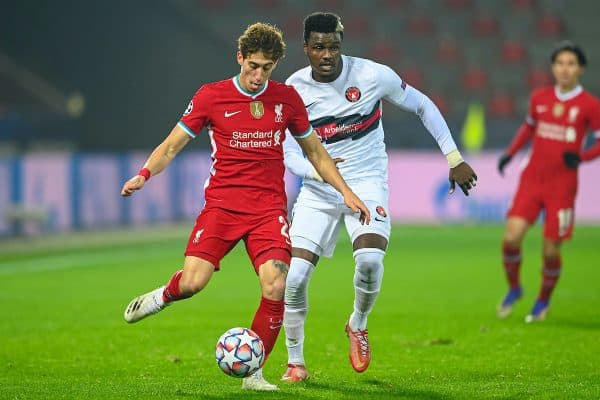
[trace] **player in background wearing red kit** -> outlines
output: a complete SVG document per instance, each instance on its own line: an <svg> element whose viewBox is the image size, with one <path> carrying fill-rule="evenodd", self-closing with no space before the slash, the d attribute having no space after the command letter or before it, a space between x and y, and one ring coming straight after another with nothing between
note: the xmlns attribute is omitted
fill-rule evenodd
<svg viewBox="0 0 600 400"><path fill-rule="evenodd" d="M204 85L197 91L181 119L164 141L151 154L141 171L124 184L121 195L128 196L141 189L149 178L165 169L180 150L206 126L211 140L213 164L205 186L205 204L190 235L185 254L183 269L175 273L166 285L133 299L126 308L124 315L126 321L132 323L159 312L172 302L190 297L202 290L219 267L220 261L240 240L244 240L248 254L258 275L262 297L251 327L263 340L267 358L275 343L283 320L285 283L291 256L291 245L288 233L287 206L284 184L283 145L286 129L290 131L320 175L343 195L345 204L355 212L361 214L361 222L368 223L370 219L369 210L347 185L310 125L304 105L299 95L292 87L268 79L286 50L281 31L269 24L257 23L248 27L238 41L237 61L241 67L240 73L233 78ZM242 388L254 390L277 390L277 386L267 383L260 371L243 380Z"/></svg>
<svg viewBox="0 0 600 400"><path fill-rule="evenodd" d="M577 170L581 162L592 160L600 155L600 102L581 87L579 79L586 64L586 58L581 48L570 42L566 41L558 44L551 55L552 72L556 82L555 86L537 90L532 93L527 117L504 155L499 159L498 169L501 174L516 152L533 139L529 161L522 173L517 191L508 214L502 247L504 268L510 289L497 309L498 317L504 318L511 314L514 303L522 297L523 291L520 281L521 249L523 238L543 209L545 217L544 226L542 280L541 288L535 304L525 319L527 323L544 320L548 314L550 298L560 275L562 266L560 248L563 241L571 238L574 221L574 208L578 182ZM589 150L582 150L587 131L593 132L598 142Z"/></svg>

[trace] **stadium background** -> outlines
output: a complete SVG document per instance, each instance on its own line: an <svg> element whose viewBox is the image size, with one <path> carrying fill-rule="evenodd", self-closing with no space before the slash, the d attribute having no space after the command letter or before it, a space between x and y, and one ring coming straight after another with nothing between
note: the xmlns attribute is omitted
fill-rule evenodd
<svg viewBox="0 0 600 400"><path fill-rule="evenodd" d="M554 43L566 37L582 45L589 57L589 67L582 84L593 93L600 94L600 81L594 78L600 58L599 29L588 17L600 11L597 1L529 0L381 0L374 1L188 0L115 2L33 1L3 1L0 19L0 238L28 233L100 228L191 220L202 205L202 186L209 164L207 137L201 134L169 170L153 180L142 196L123 200L117 195L122 182L137 171L150 150L168 133L198 86L236 74L235 43L242 28L260 19L282 27L289 50L272 77L281 80L307 63L301 48L302 19L307 13L321 9L339 12L346 27L344 53L367 57L392 66L406 81L428 94L440 107L466 156L480 174L480 185L469 202L459 196L446 198L446 164L418 118L384 103L384 123L390 155L391 211L396 222L501 221L518 178L518 162L512 163L504 180L495 172L496 157L509 142L523 118L530 89L552 83L548 57ZM580 222L600 222L600 212L594 205L600 197L600 190L591 181L600 171L598 162L581 167L582 181L577 214ZM298 186L292 178L287 180L291 201ZM408 173L418 167L423 172L418 176Z"/></svg>

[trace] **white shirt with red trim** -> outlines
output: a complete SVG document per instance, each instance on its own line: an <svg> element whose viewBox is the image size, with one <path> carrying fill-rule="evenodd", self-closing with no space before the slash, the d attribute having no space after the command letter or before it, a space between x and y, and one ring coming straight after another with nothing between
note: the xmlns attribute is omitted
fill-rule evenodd
<svg viewBox="0 0 600 400"><path fill-rule="evenodd" d="M448 154L457 148L449 129L439 110L427 96L406 84L391 68L366 59L342 55L343 69L336 81L324 83L315 81L312 77L310 65L291 75L285 82L294 87L303 99L311 123L332 158L341 157L346 161L337 164L341 174L347 182L359 181L372 178L387 184L387 159L381 110L382 100L386 100L407 111L412 112L420 117L425 127L437 142L443 154ZM305 178L309 176L310 167L303 164L300 148L291 140L287 140L284 144L286 166ZM334 195L333 188L314 180L304 180L304 186L319 192L329 192Z"/></svg>

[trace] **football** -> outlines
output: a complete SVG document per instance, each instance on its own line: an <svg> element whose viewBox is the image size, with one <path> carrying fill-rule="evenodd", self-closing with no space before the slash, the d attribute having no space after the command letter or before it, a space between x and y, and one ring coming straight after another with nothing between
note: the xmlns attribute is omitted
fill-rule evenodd
<svg viewBox="0 0 600 400"><path fill-rule="evenodd" d="M228 330L219 339L216 345L216 358L217 364L222 371L228 375L240 378L247 377L255 373L263 364L265 355L263 342L257 334L248 328L237 327Z"/></svg>

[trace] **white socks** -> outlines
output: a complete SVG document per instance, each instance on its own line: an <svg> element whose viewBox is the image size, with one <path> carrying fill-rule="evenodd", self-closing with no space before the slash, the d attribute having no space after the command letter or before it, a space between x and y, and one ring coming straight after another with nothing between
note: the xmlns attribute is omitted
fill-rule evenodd
<svg viewBox="0 0 600 400"><path fill-rule="evenodd" d="M385 253L383 250L374 248L357 249L354 253L354 258L356 263L354 279L355 292L354 311L350 317L349 322L350 329L353 331L365 330L367 325L367 318L372 309L380 291L384 271L383 260Z"/></svg>
<svg viewBox="0 0 600 400"><path fill-rule="evenodd" d="M305 320L308 309L308 298L307 294L309 281L315 268L313 264L306 260L296 257L292 257L286 283L284 321L283 323L286 335L286 345L288 349L288 363L305 365L303 350Z"/></svg>

